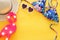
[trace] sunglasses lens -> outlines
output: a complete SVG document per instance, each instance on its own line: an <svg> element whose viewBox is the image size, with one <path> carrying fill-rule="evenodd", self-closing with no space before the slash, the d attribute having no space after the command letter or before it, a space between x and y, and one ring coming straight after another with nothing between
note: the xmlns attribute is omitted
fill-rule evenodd
<svg viewBox="0 0 60 40"><path fill-rule="evenodd" d="M29 12L31 12L33 11L33 8L29 7L28 11L29 9Z"/></svg>
<svg viewBox="0 0 60 40"><path fill-rule="evenodd" d="M27 5L23 4L22 3L22 7L23 9L27 7Z"/></svg>

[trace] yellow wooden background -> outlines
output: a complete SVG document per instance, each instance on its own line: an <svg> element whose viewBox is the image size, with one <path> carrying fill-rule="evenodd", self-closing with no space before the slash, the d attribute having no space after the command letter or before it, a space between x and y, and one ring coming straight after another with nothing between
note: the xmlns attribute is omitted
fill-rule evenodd
<svg viewBox="0 0 60 40"><path fill-rule="evenodd" d="M28 12L28 8L24 9L23 10L21 5L23 4L23 3L27 5L29 6L27 7L32 7L32 8L34 7L30 4L24 1L20 2L20 0L17 1L21 4L19 7L17 14L17 22L16 23L17 27L17 31L11 36L10 40L54 40L55 35L56 35L54 31L51 30L49 26L51 23L55 23L56 22L54 22L50 20L49 20L40 13L38 12L34 9L34 11L32 12ZM57 23L58 24L53 26L53 27L58 33L58 35L57 40L60 40L60 22L58 23ZM60 0L58 0L57 12L59 17L59 21L60 19ZM9 22L5 21L4 22L0 22L0 30L2 30L2 28ZM36 1L34 0L29 0L29 2ZM0 40L4 40L3 36L1 39L0 37Z"/></svg>

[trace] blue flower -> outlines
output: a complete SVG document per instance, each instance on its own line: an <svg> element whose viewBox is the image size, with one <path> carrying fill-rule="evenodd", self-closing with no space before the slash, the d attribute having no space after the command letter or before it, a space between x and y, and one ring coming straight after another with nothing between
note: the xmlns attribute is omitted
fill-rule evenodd
<svg viewBox="0 0 60 40"><path fill-rule="evenodd" d="M55 10L50 9L44 13L44 17L45 16L49 19L53 20L57 22L59 22L58 17L58 16ZM48 14L48 15L47 16L47 14Z"/></svg>

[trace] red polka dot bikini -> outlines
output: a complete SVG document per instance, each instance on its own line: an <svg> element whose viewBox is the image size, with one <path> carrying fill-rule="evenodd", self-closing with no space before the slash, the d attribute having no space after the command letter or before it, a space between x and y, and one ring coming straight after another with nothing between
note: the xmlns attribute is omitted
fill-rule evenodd
<svg viewBox="0 0 60 40"><path fill-rule="evenodd" d="M6 18L9 23L9 24L6 25L0 32L0 37L3 37L6 36L5 40L9 40L10 36L16 31L16 24L15 23L16 22L16 13L15 13L17 11L13 10L15 7L18 7L13 5L13 8L12 5L10 3L13 3L13 1L15 2L15 0L13 0L11 1L11 0L0 0L0 4L3 4L3 5L0 5L0 7L2 11L0 11L0 15L4 16L3 15L6 15ZM5 8L8 7L8 10L5 11L3 11L4 9L3 8ZM15 5L17 5L17 3L14 3ZM5 4L7 2L7 4ZM5 4L5 5L4 4ZM3 10L2 10L3 9ZM17 9L16 10L17 10Z"/></svg>
<svg viewBox="0 0 60 40"><path fill-rule="evenodd" d="M16 24L15 26L16 18L16 14L12 12L8 13L7 17L7 21L10 23L8 24L1 30L0 35L1 37L6 36L6 40L10 40L9 39L12 33L13 34L16 30ZM12 22L11 17L13 17L13 21Z"/></svg>

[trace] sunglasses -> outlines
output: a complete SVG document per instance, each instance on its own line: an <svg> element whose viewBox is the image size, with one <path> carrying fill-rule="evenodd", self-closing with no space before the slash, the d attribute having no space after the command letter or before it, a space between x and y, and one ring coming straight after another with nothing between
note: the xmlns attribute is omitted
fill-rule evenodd
<svg viewBox="0 0 60 40"><path fill-rule="evenodd" d="M28 7L27 6L26 4L22 4L22 8L24 9ZM29 7L28 10L30 12L34 11L33 10L33 8Z"/></svg>

